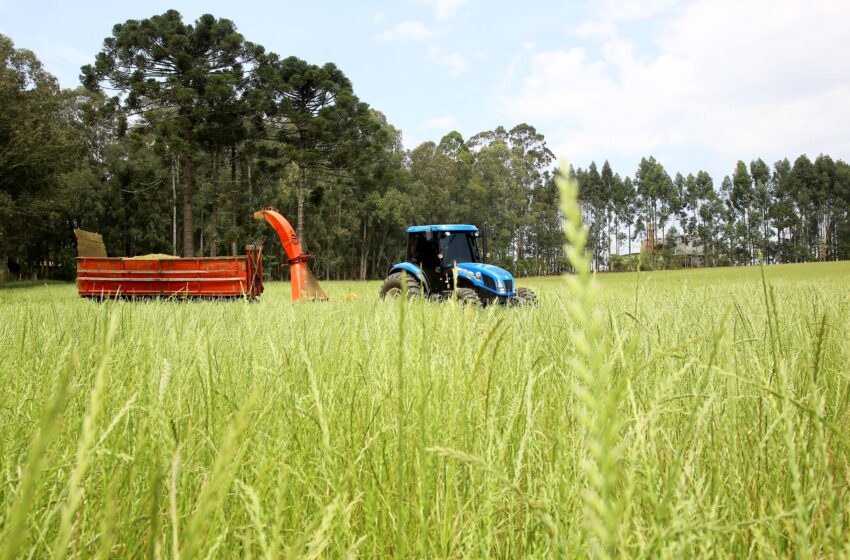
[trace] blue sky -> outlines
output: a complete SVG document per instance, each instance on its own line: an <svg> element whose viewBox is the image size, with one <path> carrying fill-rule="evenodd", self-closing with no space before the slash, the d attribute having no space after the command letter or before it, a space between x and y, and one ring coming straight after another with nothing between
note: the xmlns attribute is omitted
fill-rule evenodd
<svg viewBox="0 0 850 560"><path fill-rule="evenodd" d="M382 111L403 133L407 148L457 129L464 137L495 127L527 122L543 133L556 155L583 166L609 159L617 172L633 175L641 156L654 155L672 172L710 171L718 184L739 159L765 158L770 164L779 157L823 153L850 160L850 58L850 2L838 1L623 0L511 2L475 0L411 0L359 2L286 1L280 2L57 2L0 0L0 30L20 47L32 49L65 87L76 86L80 66L91 61L114 24L176 8L190 21L207 12L232 19L246 38L284 56L295 55L317 64L333 61L350 77L360 98Z"/></svg>

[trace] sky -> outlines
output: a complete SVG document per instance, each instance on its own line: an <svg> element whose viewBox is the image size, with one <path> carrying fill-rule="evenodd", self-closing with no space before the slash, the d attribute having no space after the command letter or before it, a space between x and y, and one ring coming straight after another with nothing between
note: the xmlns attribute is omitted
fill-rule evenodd
<svg viewBox="0 0 850 560"><path fill-rule="evenodd" d="M333 61L353 82L356 94L401 130L408 149L456 130L466 138L485 130L527 122L543 134L556 157L579 166L609 160L616 173L633 176L641 157L653 155L672 173L708 170L718 183L738 162L761 157L771 164L779 158L824 154L850 161L850 0L691 0L506 1L496 0L249 1L52 2L40 0L0 0L0 32L12 38L17 47L33 50L64 87L77 87L80 65L91 63L114 24L176 9L189 21L205 13L232 19L245 38L283 56L295 55L317 65Z"/></svg>

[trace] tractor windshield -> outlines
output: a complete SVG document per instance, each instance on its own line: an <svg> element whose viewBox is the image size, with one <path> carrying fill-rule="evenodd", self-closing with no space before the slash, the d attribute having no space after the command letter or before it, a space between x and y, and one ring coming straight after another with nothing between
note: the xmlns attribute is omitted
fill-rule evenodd
<svg viewBox="0 0 850 560"><path fill-rule="evenodd" d="M445 232L440 239L440 247L443 258L443 262L445 266L452 266L456 263L472 263L479 262L477 246L475 242L475 238L467 232Z"/></svg>

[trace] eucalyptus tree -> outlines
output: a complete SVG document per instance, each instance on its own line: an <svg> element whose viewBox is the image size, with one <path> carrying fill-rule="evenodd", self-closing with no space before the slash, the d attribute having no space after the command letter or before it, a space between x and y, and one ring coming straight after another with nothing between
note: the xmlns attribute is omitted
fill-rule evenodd
<svg viewBox="0 0 850 560"><path fill-rule="evenodd" d="M791 169L791 162L785 158L774 163L770 179L771 186L770 190L773 196L769 217L773 225L776 229L777 239L776 249L778 262L786 262L794 259L794 245L797 239L795 233L799 227L799 218L795 210L794 203L788 187L788 179Z"/></svg>
<svg viewBox="0 0 850 560"><path fill-rule="evenodd" d="M716 234L716 217L718 213L717 196L714 190L712 177L708 172L700 170L692 182L688 183L690 189L688 196L691 206L691 210L696 218L696 226L695 231L703 246L704 257L706 264L708 261L708 250L713 241Z"/></svg>
<svg viewBox="0 0 850 560"><path fill-rule="evenodd" d="M816 247L816 253L818 260L830 260L831 247L833 243L834 223L833 219L839 198L837 194L840 189L836 183L836 165L833 159L828 155L820 154L814 162L815 180L812 186L813 217L816 228L818 240Z"/></svg>
<svg viewBox="0 0 850 560"><path fill-rule="evenodd" d="M747 259L749 264L753 264L754 254L754 250L751 232L750 215L754 197L752 179L745 162L738 160L732 179L733 185L730 195L730 201L733 207L742 219L739 223L741 224L744 234Z"/></svg>
<svg viewBox="0 0 850 560"><path fill-rule="evenodd" d="M688 191L687 179L683 176L681 172L677 172L673 180L673 188L671 192L671 199L670 203L671 215L676 218L682 230L683 236L686 232L687 226L687 189Z"/></svg>
<svg viewBox="0 0 850 560"><path fill-rule="evenodd" d="M517 221L518 225L516 233L517 249L517 260L521 261L525 258L526 248L526 233L533 220L531 209L535 196L550 178L550 168L554 161L554 155L546 144L545 137L532 126L525 123L521 123L513 127L507 134L508 145L511 155L510 161L515 197L518 202L517 211Z"/></svg>
<svg viewBox="0 0 850 560"><path fill-rule="evenodd" d="M769 244L771 235L769 225L769 214L772 203L772 195L770 191L770 169L766 163L760 158L750 161L750 175L753 181L752 190L752 210L758 219L760 242L761 251L765 258L769 258Z"/></svg>
<svg viewBox="0 0 850 560"><path fill-rule="evenodd" d="M632 250L631 246L633 239L632 232L632 228L636 223L637 202L638 202L637 192L631 177L626 176L621 185L621 189L616 199L620 220L626 227L627 231L628 253L631 254Z"/></svg>
<svg viewBox="0 0 850 560"><path fill-rule="evenodd" d="M616 196L616 189L614 173L608 161L609 160L605 160L600 173L601 200L602 206L601 212L604 219L604 230L603 234L605 242L603 247L605 251L608 264L610 268L611 252L611 236L612 234L611 219L614 209L614 200Z"/></svg>
<svg viewBox="0 0 850 560"><path fill-rule="evenodd" d="M789 173L785 184L789 197L793 202L799 221L798 231L796 235L799 240L795 245L795 260L800 261L811 260L815 254L816 224L814 218L814 186L817 181L817 175L814 165L804 153L798 157L794 162Z"/></svg>
<svg viewBox="0 0 850 560"><path fill-rule="evenodd" d="M653 234L657 234L660 227L663 233L663 227L670 215L673 197L673 182L661 163L651 156L647 158L642 158L635 176L635 181L645 215L645 223L652 226Z"/></svg>
<svg viewBox="0 0 850 560"><path fill-rule="evenodd" d="M508 262L513 256L513 245L516 220L517 198L512 194L515 190L511 170L511 162L513 155L508 144L507 131L501 126L491 131L483 131L469 138L467 145L473 156L470 182L468 188L477 207L473 223L482 224L486 223L493 228L487 234L495 234L495 242L489 244L489 251L494 255L494 261L508 266Z"/></svg>
<svg viewBox="0 0 850 560"><path fill-rule="evenodd" d="M736 223L737 223L737 211L732 201L733 182L729 175L725 175L721 183L720 192L720 198L722 202L722 224L720 228L720 235L728 249L728 255L729 264L735 264L735 251L738 243Z"/></svg>
<svg viewBox="0 0 850 560"><path fill-rule="evenodd" d="M602 233L603 225L600 216L605 205L602 178L595 161L592 161L585 172L577 171L580 188L579 197L583 207L583 211L587 216L586 222L589 228L589 235L588 244L592 254L591 263L594 271L600 269L600 258Z"/></svg>

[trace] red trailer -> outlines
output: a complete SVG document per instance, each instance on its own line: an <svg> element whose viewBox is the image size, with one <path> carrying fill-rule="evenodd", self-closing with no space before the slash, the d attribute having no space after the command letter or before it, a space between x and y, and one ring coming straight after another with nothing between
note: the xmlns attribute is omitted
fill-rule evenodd
<svg viewBox="0 0 850 560"><path fill-rule="evenodd" d="M187 298L216 299L257 298L263 291L262 246L246 245L246 255L234 257L180 258L165 255L156 255L128 258L111 258L107 256L102 237L98 234L75 229L77 240L77 287L80 296L93 299L126 298ZM264 219L274 227L289 258L288 263L291 269L292 300L320 301L328 299L305 263L311 257L303 253L296 233L287 220L271 207L254 213L254 219Z"/></svg>
<svg viewBox="0 0 850 560"><path fill-rule="evenodd" d="M128 297L222 298L257 298L263 291L261 247L248 245L245 256L200 258L131 258L77 257L77 288L80 296L97 299Z"/></svg>

